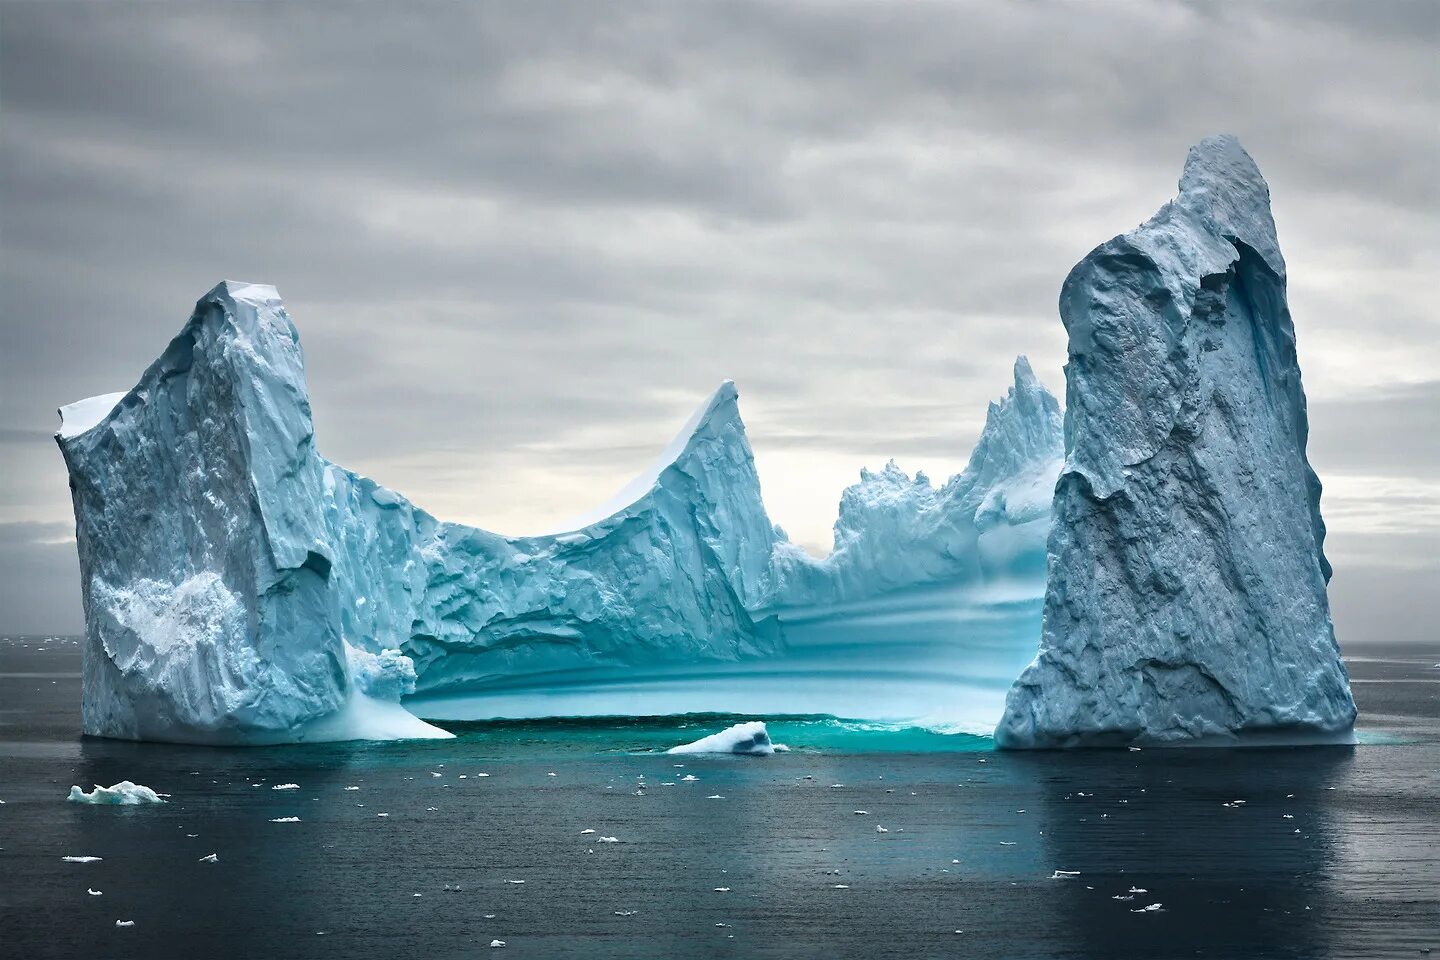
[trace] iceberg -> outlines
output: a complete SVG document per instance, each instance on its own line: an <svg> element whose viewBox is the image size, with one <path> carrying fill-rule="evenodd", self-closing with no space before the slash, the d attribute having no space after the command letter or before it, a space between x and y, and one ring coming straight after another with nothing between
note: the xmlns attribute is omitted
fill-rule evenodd
<svg viewBox="0 0 1440 960"><path fill-rule="evenodd" d="M668 754L691 754L724 753L755 755L770 755L788 749L781 745L773 744L763 721L752 721L736 724L722 731L709 735L691 743L669 748Z"/></svg>
<svg viewBox="0 0 1440 960"><path fill-rule="evenodd" d="M1065 461L1056 487L1043 627L1038 656L1015 683L995 734L998 746L1015 748L1216 741L1343 740L1349 737L1356 712L1329 615L1319 483L1306 458L1307 416L1286 292L1286 267L1277 242L1266 181L1234 137L1207 138L1190 150L1176 197L1143 225L1096 248L1071 271L1060 294L1060 313L1069 335Z"/></svg>
<svg viewBox="0 0 1440 960"><path fill-rule="evenodd" d="M226 283L202 299L185 327L131 391L63 407L57 439L70 474L87 625L84 650L82 721L87 735L224 744L348 738L350 731L324 722L352 710L368 672L355 669L347 656L332 560L335 550L324 510L326 464L316 455L298 338L272 287ZM438 728L405 728L403 735L449 736Z"/></svg>
<svg viewBox="0 0 1440 960"><path fill-rule="evenodd" d="M402 495L324 458L317 451L298 332L273 286L226 281L203 296L178 336L131 390L64 406L57 440L70 474L86 616L82 718L87 735L225 745L448 736L423 719L746 712L828 713L871 720L920 720L975 733L993 727L1006 688L1036 649L1051 495L1063 452L1060 406L1019 357L1008 394L989 408L984 432L965 470L938 488L889 464L844 492L831 555L821 560L804 554L769 520L733 382L720 383L645 471L606 503L546 534L511 536L438 520ZM867 677L865 698L854 696L857 676Z"/></svg>
<svg viewBox="0 0 1440 960"><path fill-rule="evenodd" d="M552 535L514 538L436 520L403 497L317 454L298 333L273 287L225 281L200 300L182 332L130 391L64 407L57 439L71 476L86 618L82 717L88 735L225 744L450 736L404 711L399 698L590 666L733 660L775 652L781 643L774 621L750 616L771 594L773 529L765 513L732 382L725 382L696 413L656 467L624 492L614 510Z"/></svg>
<svg viewBox="0 0 1440 960"><path fill-rule="evenodd" d="M96 784L88 794L79 786L72 786L67 798L69 802L98 805L136 805L165 803L164 799L148 787L126 780L115 784L108 788Z"/></svg>

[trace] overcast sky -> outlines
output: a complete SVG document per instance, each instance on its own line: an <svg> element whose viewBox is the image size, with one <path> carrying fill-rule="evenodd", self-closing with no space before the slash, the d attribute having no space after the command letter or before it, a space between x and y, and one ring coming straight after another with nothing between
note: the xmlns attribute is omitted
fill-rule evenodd
<svg viewBox="0 0 1440 960"><path fill-rule="evenodd" d="M1062 395L1065 340L1055 303L1063 276L1091 247L1145 219L1172 194L1188 145L1213 131L1237 133L1270 181L1285 258L1336 576L1331 589L1342 643L1434 637L1440 613L1440 316L1435 305L1440 264L1440 5L1429 3L687 3L326 4L0 3L0 632L76 631L82 624L65 469L51 437L59 404L131 386L213 284L227 278L276 284L302 334L321 452L402 492L441 517L523 534L606 499L655 454L722 378L736 379L770 514L804 544L825 551L840 492L861 468L892 457L941 478L963 467L990 399L1001 394L1018 352Z"/></svg>

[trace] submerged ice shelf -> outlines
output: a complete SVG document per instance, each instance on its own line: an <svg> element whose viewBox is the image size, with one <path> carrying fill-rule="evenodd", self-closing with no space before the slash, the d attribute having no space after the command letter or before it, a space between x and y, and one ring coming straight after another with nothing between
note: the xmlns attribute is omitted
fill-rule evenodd
<svg viewBox="0 0 1440 960"><path fill-rule="evenodd" d="M116 737L222 743L447 735L414 715L443 719L710 711L811 712L894 720L928 719L977 731L994 721L1003 687L1034 651L1049 500L1040 495L1059 469L1059 407L1021 359L1009 395L991 408L984 435L966 471L938 490L889 466L846 491L832 556L816 561L791 546L766 514L733 383L723 382L646 472L601 509L550 534L514 538L437 520L402 496L322 458L316 450L297 331L272 287L226 282L202 298L186 327L133 390L66 406L57 439L70 469L87 617L84 714L85 732Z"/></svg>

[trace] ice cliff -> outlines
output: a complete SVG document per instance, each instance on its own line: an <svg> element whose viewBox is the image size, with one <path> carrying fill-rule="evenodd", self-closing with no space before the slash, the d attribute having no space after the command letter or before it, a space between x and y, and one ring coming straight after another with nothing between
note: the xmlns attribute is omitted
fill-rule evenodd
<svg viewBox="0 0 1440 960"><path fill-rule="evenodd" d="M1140 227L1095 248L1071 273L1061 289L1060 313L1069 335L1065 460L1056 489L1041 651L1015 684L995 736L1002 747L1043 747L1192 741L1198 738L1344 738L1356 713L1329 617L1319 484L1306 459L1307 417L1286 293L1286 268L1278 247L1266 182L1235 138L1214 136L1191 148L1176 198Z"/></svg>

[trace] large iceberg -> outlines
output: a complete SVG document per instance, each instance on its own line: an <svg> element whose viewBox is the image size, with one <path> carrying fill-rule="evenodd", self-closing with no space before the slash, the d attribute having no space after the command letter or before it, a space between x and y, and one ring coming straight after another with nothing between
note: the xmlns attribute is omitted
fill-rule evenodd
<svg viewBox="0 0 1440 960"><path fill-rule="evenodd" d="M771 557L775 534L765 514L732 383L721 384L653 469L599 517L553 535L512 538L437 520L393 492L327 461L316 452L298 335L273 287L225 282L203 297L183 331L131 391L63 407L59 442L71 475L86 614L83 721L87 734L230 744L324 739L448 736L398 707L400 696L532 674L553 676L580 665L728 660L774 652L780 641L773 621L750 617L771 593Z"/></svg>
<svg viewBox="0 0 1440 960"><path fill-rule="evenodd" d="M375 736L449 736L401 710L396 702L414 668L396 654L372 670L352 662L341 610L348 598L335 572L335 532L328 522L327 465L316 453L298 338L272 287L226 283L203 298L185 327L132 390L62 407L58 441L70 472L87 626L83 663L82 727L88 735L214 743L254 743Z"/></svg>
<svg viewBox="0 0 1440 960"><path fill-rule="evenodd" d="M1069 334L1065 463L1057 484L1041 651L1012 689L995 738L1006 748L1251 739L1344 739L1356 713L1329 616L1319 483L1306 458L1307 416L1286 295L1286 268L1278 247L1266 181L1234 137L1212 137L1191 148L1176 198L1143 225L1096 248L1071 272L1061 291L1060 312Z"/></svg>
<svg viewBox="0 0 1440 960"><path fill-rule="evenodd" d="M90 735L228 744L447 735L413 715L441 718L693 712L820 713L887 719L929 718L978 730L994 722L1007 684L1035 651L1051 490L1061 453L1059 406L1020 358L1010 393L990 409L984 433L966 471L937 489L890 466L845 492L832 555L817 561L790 544L767 516L733 383L722 383L645 472L609 502L552 533L516 538L437 520L399 494L324 459L316 450L298 334L272 286L225 282L201 299L180 335L132 389L64 407L57 437L71 475L86 615L83 722Z"/></svg>

